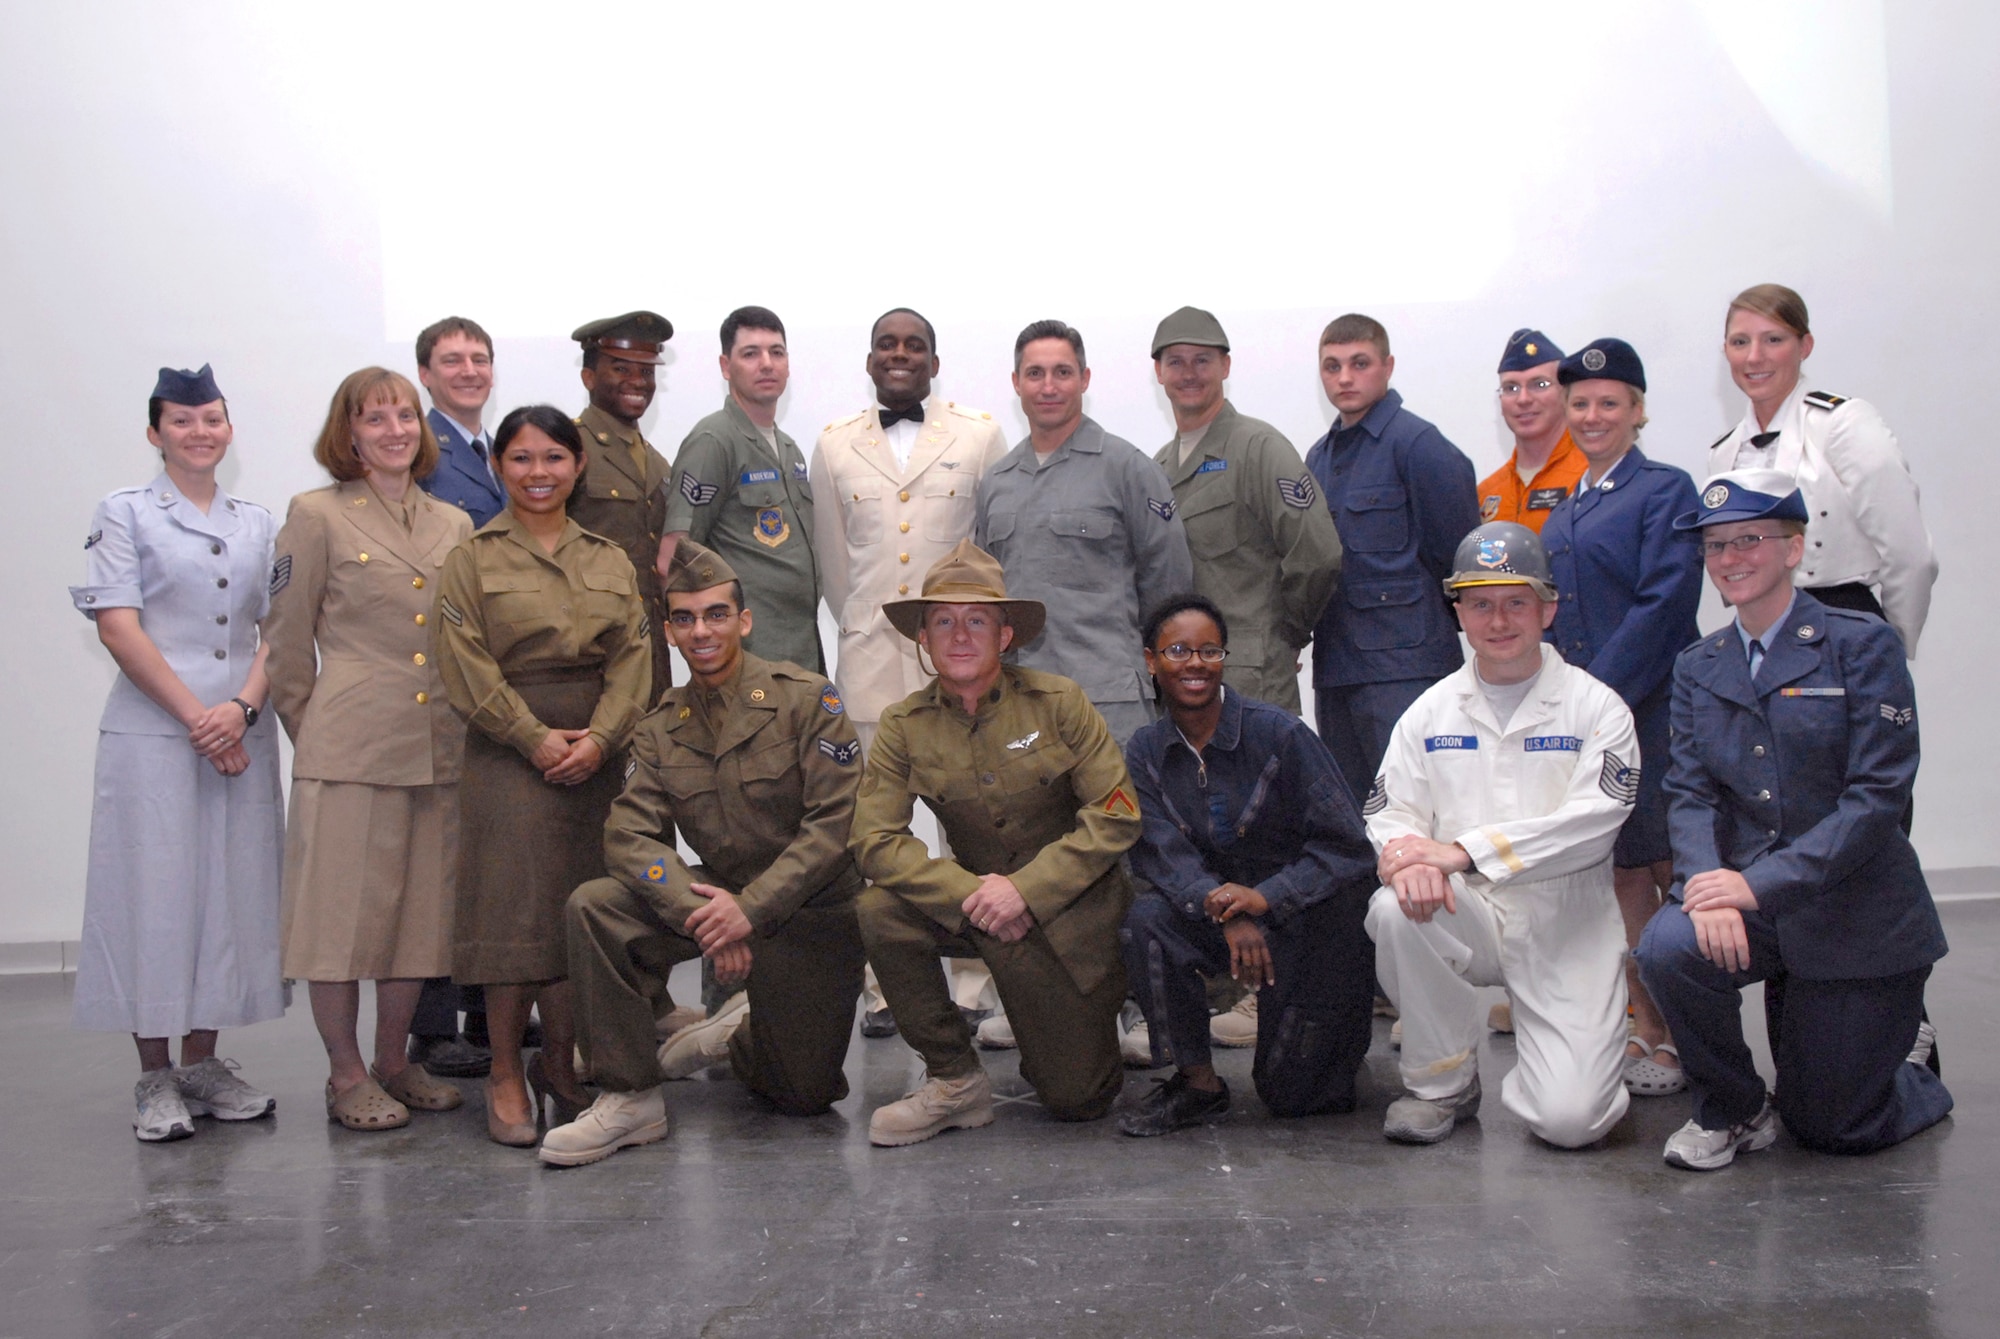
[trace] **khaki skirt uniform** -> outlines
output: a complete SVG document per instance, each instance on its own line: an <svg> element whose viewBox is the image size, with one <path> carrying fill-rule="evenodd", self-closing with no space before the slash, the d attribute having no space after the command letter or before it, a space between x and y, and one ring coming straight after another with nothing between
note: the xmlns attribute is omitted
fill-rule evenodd
<svg viewBox="0 0 2000 1339"><path fill-rule="evenodd" d="M567 976L563 904L578 885L604 875L603 832L606 817L623 784L625 745L651 698L653 652L635 570L621 547L569 521L552 555L509 512L502 513L453 551L445 564L437 606L439 665L452 706L469 724L461 805L464 832L450 974L459 983L521 983ZM550 784L528 759L550 731L588 728L605 755L604 764L590 780L575 786Z"/></svg>
<svg viewBox="0 0 2000 1339"><path fill-rule="evenodd" d="M435 662L431 605L445 557L472 529L465 512L412 489L402 503L387 502L364 479L295 497L275 546L267 640L270 699L295 747L286 838L281 938L284 976L314 981L425 978L447 973L458 831L457 797L464 729L446 702Z"/></svg>

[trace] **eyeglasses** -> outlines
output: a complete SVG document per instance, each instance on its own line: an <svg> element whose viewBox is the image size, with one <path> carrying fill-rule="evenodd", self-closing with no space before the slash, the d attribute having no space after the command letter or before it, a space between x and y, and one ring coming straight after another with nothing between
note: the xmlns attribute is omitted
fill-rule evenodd
<svg viewBox="0 0 2000 1339"><path fill-rule="evenodd" d="M1198 658L1203 664L1214 665L1222 664L1229 652L1219 645L1209 644L1195 649L1179 642L1159 649L1156 653L1171 664L1184 664L1191 658Z"/></svg>
<svg viewBox="0 0 2000 1339"><path fill-rule="evenodd" d="M1545 378L1538 378L1530 382L1508 381L1500 383L1498 394L1503 397L1513 397L1525 391L1539 394L1552 388L1556 384Z"/></svg>
<svg viewBox="0 0 2000 1339"><path fill-rule="evenodd" d="M1790 537L1782 534L1746 534L1733 537L1727 540L1701 540L1699 547L1705 557L1718 557L1726 550L1742 553L1747 553L1763 541L1784 539Z"/></svg>
<svg viewBox="0 0 2000 1339"><path fill-rule="evenodd" d="M712 627L724 626L737 616L737 611L726 606L713 606L697 614L693 611L676 610L669 613L668 620L674 627L684 630L692 628L698 619Z"/></svg>

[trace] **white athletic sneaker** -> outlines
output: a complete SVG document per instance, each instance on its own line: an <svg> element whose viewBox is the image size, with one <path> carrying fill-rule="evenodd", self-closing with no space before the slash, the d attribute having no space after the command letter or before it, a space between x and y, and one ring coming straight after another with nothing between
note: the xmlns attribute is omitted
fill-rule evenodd
<svg viewBox="0 0 2000 1339"><path fill-rule="evenodd" d="M162 1142L190 1137L195 1133L194 1120L175 1081L175 1069L170 1067L145 1072L135 1086L136 1111L133 1121L136 1138L146 1142Z"/></svg>
<svg viewBox="0 0 2000 1339"><path fill-rule="evenodd" d="M1476 1118L1481 1100L1481 1086L1476 1071L1470 1084L1459 1092L1443 1098L1433 1099L1406 1096L1391 1103L1385 1115L1384 1136L1395 1142L1426 1144L1437 1143L1448 1137L1459 1120Z"/></svg>
<svg viewBox="0 0 2000 1339"><path fill-rule="evenodd" d="M188 1112L195 1117L210 1116L221 1121L247 1121L270 1115L275 1111L275 1097L253 1087L239 1077L237 1061L210 1057L193 1066L175 1070L175 1080Z"/></svg>
<svg viewBox="0 0 2000 1339"><path fill-rule="evenodd" d="M1251 990L1233 1008L1210 1019L1210 1031L1212 1044L1230 1048L1255 1047L1257 1040L1258 1012L1258 993Z"/></svg>
<svg viewBox="0 0 2000 1339"><path fill-rule="evenodd" d="M716 1015L679 1030L660 1047L657 1058L664 1080L680 1080L727 1063L730 1039L749 1018L749 999L746 991L734 995Z"/></svg>
<svg viewBox="0 0 2000 1339"><path fill-rule="evenodd" d="M996 1014L981 1021L975 1033L975 1039L980 1048L992 1050L1011 1050L1017 1047L1015 1034L1005 1014Z"/></svg>
<svg viewBox="0 0 2000 1339"><path fill-rule="evenodd" d="M600 1160L621 1149L666 1139L672 1126L660 1085L635 1093L603 1091L575 1121L551 1129L544 1135L539 1150L540 1161L555 1166L578 1166Z"/></svg>
<svg viewBox="0 0 2000 1339"><path fill-rule="evenodd" d="M1692 1170L1715 1170L1729 1165L1737 1153L1765 1149L1775 1141L1777 1130L1776 1114L1767 1097L1762 1109L1749 1122L1733 1124L1725 1129L1707 1130L1691 1119L1670 1137L1664 1149L1664 1159L1668 1164Z"/></svg>

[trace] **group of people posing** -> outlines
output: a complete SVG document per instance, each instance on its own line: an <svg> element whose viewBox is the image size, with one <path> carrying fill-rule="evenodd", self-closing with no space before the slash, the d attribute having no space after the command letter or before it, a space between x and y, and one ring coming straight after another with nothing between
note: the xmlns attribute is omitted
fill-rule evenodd
<svg viewBox="0 0 2000 1339"><path fill-rule="evenodd" d="M138 1041L137 1136L162 1141L276 1108L216 1052L217 1031L278 1016L301 979L328 1054L327 1115L350 1130L390 1129L464 1100L451 1078L484 1074L489 1135L566 1167L669 1134L665 1082L725 1066L775 1111L814 1116L843 1098L850 1033L902 1034L926 1071L916 1091L871 1113L870 1140L890 1147L993 1121L993 1096L975 1046L1019 1047L1021 1073L1058 1120L1109 1114L1130 1067L1174 1070L1120 1115L1125 1134L1153 1136L1220 1117L1231 1103L1210 1047L1254 1044L1257 1094L1273 1116L1352 1111L1376 1008L1394 1008L1406 1095L1388 1106L1387 1137L1431 1144L1479 1109L1478 1049L1489 1026L1517 1034L1501 1100L1551 1145L1591 1145L1641 1096L1693 1090L1693 1117L1666 1145L1669 1163L1710 1170L1788 1130L1805 1146L1858 1153L1901 1141L1949 1112L1923 986L1945 940L1907 834L1919 738L1909 668L1937 570L1903 453L1867 403L1804 389L1812 335L1798 294L1761 284L1730 303L1723 350L1749 410L1710 450L1705 484L1639 451L1647 379L1631 345L1601 338L1568 355L1534 329L1507 340L1497 390L1516 449L1489 479L1398 396L1387 330L1351 313L1322 331L1318 371L1339 419L1306 453L1226 400L1230 342L1211 313L1183 307L1160 322L1151 353L1178 431L1150 457L1082 413L1091 373L1076 329L1040 320L1016 339L1013 378L1030 434L1010 449L990 415L934 396L936 330L907 308L874 323L866 363L877 403L824 429L809 459L775 423L789 373L783 322L763 307L733 311L719 332L726 397L666 461L641 433L672 324L644 310L579 328L587 409L522 406L487 431L493 343L473 321L450 317L417 338L418 380L363 368L336 390L313 454L335 482L294 499L284 525L216 482L234 430L213 373L162 369L148 412L162 473L100 504L73 597L121 668L101 723L76 1022ZM1768 1091L1742 1035L1737 993L1761 980L1778 1084ZM1704 568L1735 617L1717 634L1694 625ZM675 1002L670 969L700 958L701 1001ZM288 815L269 711L295 745ZM840 628L831 682L816 631L822 599ZM1316 730L1302 721L1298 677L1310 644ZM360 982L375 982L374 1037L358 1037ZM936 848L911 828L919 800L937 820Z"/></svg>

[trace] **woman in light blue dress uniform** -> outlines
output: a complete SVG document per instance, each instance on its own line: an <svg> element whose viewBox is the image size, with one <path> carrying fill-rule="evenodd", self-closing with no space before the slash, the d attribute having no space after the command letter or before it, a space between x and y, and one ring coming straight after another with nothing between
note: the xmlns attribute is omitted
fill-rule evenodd
<svg viewBox="0 0 2000 1339"><path fill-rule="evenodd" d="M100 722L82 940L74 998L76 1027L133 1034L141 1058L134 1132L148 1143L191 1136L197 1116L250 1120L273 1112L276 1101L237 1078L234 1063L216 1058L217 1031L281 1016L286 1005L278 940L283 817L275 723L261 719L267 689L259 625L266 612L275 523L264 507L228 496L214 476L234 434L221 393L206 365L197 373L163 368L149 405L148 440L162 453L163 471L147 486L116 490L98 505L85 542L87 583L70 589L75 606L92 620L120 670ZM173 1039L180 1038L181 1065L172 1064Z"/></svg>

